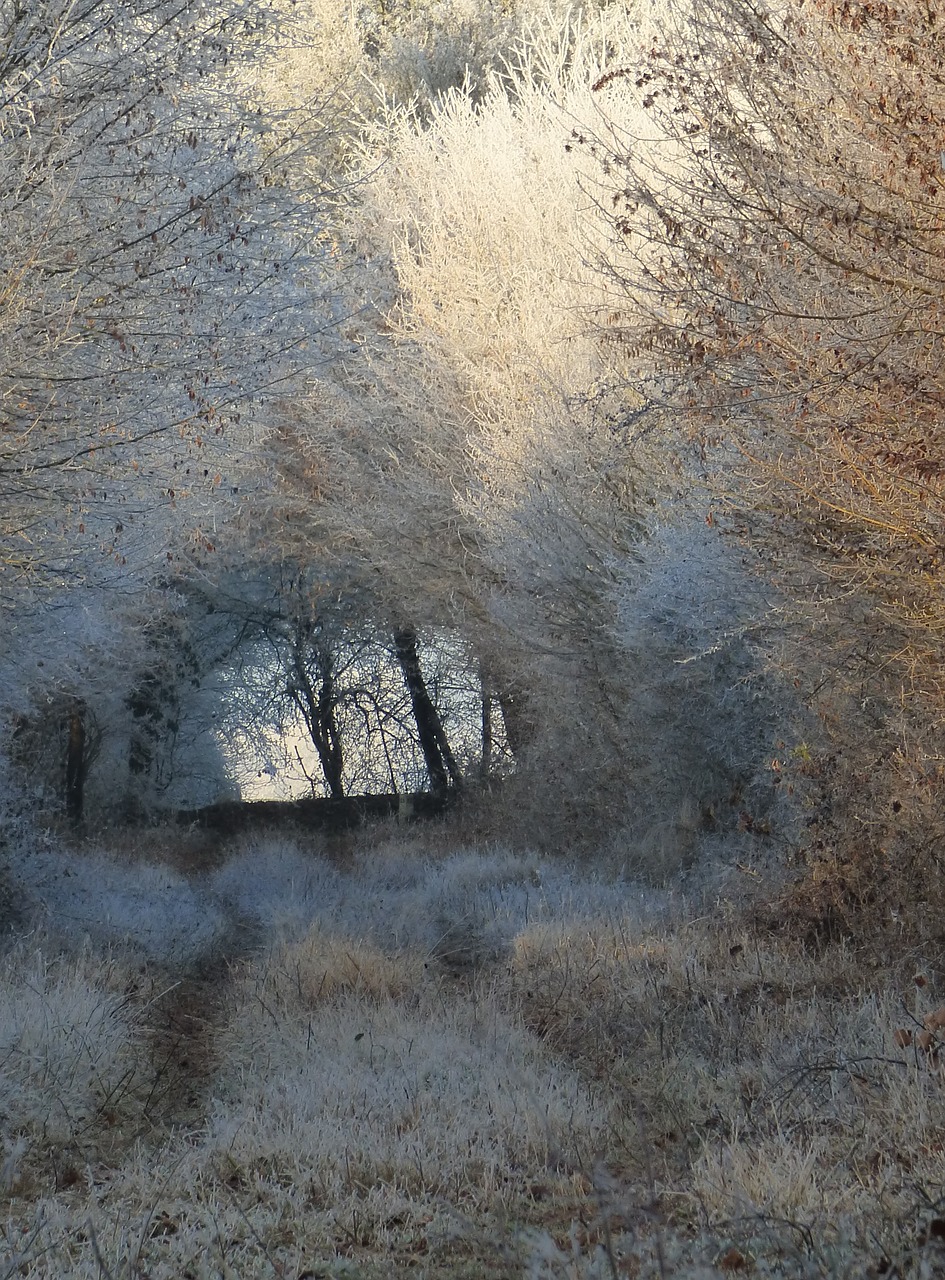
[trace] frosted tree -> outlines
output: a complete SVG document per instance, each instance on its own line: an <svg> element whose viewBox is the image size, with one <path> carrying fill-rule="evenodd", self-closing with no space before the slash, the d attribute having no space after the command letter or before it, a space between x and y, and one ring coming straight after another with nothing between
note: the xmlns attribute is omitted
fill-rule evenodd
<svg viewBox="0 0 945 1280"><path fill-rule="evenodd" d="M877 876L897 848L909 859L940 822L932 797L941 775L943 709L942 652L943 344L943 154L945 43L938 14L921 4L790 0L772 5L696 0L650 24L637 57L601 76L595 89L603 117L625 122L636 111L636 126L582 130L578 144L600 161L597 198L612 211L613 242L604 258L614 290L608 330L653 420L674 421L717 481L706 515L748 536L793 592L786 661L836 740L822 764L821 847L853 848L855 864L875 855Z"/></svg>
<svg viewBox="0 0 945 1280"><path fill-rule="evenodd" d="M386 618L392 636L427 628L462 636L505 718L508 741L517 748L520 777L543 780L590 822L606 823L621 786L620 671L616 600L641 523L633 472L600 392L612 375L609 353L590 323L605 297L590 260L595 237L606 230L580 184L588 162L571 140L576 114L595 111L591 89L621 28L616 13L605 32L570 20L538 43L525 41L516 60L482 92L452 91L433 104L420 123L412 109L392 110L367 133L366 153L388 157L359 191L336 250L345 261L349 320L339 331L338 357L306 399L287 406L272 448L283 479L283 539L294 555L317 555L359 584L377 619ZM452 773L445 757L431 770L442 780Z"/></svg>
<svg viewBox="0 0 945 1280"><path fill-rule="evenodd" d="M732 439L779 500L779 518L792 513L839 566L844 557L891 590L932 603L940 533L941 312L945 288L940 268L943 227L937 202L944 182L939 133L944 111L939 85L945 50L934 16L919 5L802 3L760 7L729 0L721 4L694 3L656 29L645 63L613 70L596 85L601 107L625 117L624 101L634 98L651 127L622 135L620 150L589 134L582 140L610 169L600 189L615 210L611 263L615 292L611 329L655 407L682 412L707 443Z"/></svg>
<svg viewBox="0 0 945 1280"><path fill-rule="evenodd" d="M161 591L174 571L205 572L226 519L267 487L256 448L266 429L267 404L319 357L317 332L329 317L320 244L322 191L298 182L301 108L290 123L254 100L249 66L269 57L283 25L277 6L255 4L44 0L34 5L0 4L0 608L6 613L0 656L0 704L26 712L32 700L62 707L71 727L66 772L78 780L84 715L124 670L132 703L148 679L117 658L149 614L162 612L148 591Z"/></svg>
<svg viewBox="0 0 945 1280"><path fill-rule="evenodd" d="M25 583L127 582L176 554L169 543L207 552L226 506L245 492L248 460L259 421L248 417L253 401L283 386L298 368L301 348L314 327L311 289L317 289L315 195L292 194L285 180L291 158L277 119L263 120L242 86L240 60L264 57L275 26L275 10L256 4L186 4L155 0L129 4L48 1L35 6L5 5L0 12L0 295L3 299L3 354L0 363L0 592L7 603Z"/></svg>

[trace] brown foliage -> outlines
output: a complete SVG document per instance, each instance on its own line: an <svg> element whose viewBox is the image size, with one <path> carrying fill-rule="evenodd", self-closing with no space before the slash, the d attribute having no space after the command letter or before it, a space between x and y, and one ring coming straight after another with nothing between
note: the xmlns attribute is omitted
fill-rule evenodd
<svg viewBox="0 0 945 1280"><path fill-rule="evenodd" d="M818 928L846 934L864 912L887 931L896 896L925 923L905 932L923 934L939 906L929 801L940 789L938 728L945 705L942 671L945 445L941 406L945 405L945 37L934 13L918 3L886 4L791 0L777 6L694 2L677 27L657 30L640 74L605 77L597 87L602 107L611 95L637 94L639 110L666 139L656 147L641 133L619 148L590 141L603 158L617 240L612 276L620 296L612 332L655 410L678 414L705 457L720 459L716 474L730 518L767 550L768 564L794 581L801 642L789 656L802 687L814 696L846 771L843 779L821 776L803 895Z"/></svg>
<svg viewBox="0 0 945 1280"><path fill-rule="evenodd" d="M615 272L627 291L617 336L654 378L674 374L672 388L653 397L688 409L689 423L708 441L732 437L752 472L769 480L765 515L792 516L827 559L868 568L873 582L915 617L941 608L934 573L940 561L945 438L939 424L945 393L943 350L943 132L945 101L940 85L945 46L932 14L920 5L789 4L768 11L733 0L711 8L696 1L685 39L652 48L647 69L636 79L643 105L674 142L673 158L654 174L645 145L609 158L624 184L612 197L622 245ZM600 82L604 105L614 77Z"/></svg>

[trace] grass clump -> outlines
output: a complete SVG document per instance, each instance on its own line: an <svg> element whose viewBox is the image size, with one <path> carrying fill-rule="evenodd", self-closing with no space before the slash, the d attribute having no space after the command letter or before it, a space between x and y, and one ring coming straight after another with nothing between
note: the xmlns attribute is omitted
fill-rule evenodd
<svg viewBox="0 0 945 1280"><path fill-rule="evenodd" d="M0 1138L3 1144L0 1196L17 1194L45 1185L51 1176L54 1186L71 1183L84 1163L114 1156L130 1143L140 1117L142 1086L139 1017L122 989L129 975L118 963L86 953L67 958L36 949L16 948L0 960Z"/></svg>

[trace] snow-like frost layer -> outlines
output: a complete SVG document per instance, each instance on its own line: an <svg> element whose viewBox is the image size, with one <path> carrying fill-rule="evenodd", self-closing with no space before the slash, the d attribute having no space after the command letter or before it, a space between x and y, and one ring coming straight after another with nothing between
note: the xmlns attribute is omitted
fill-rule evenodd
<svg viewBox="0 0 945 1280"><path fill-rule="evenodd" d="M141 864L123 864L103 854L70 855L56 850L33 850L16 859L15 873L27 916L55 936L70 941L87 940L98 946L124 946L142 954L147 960L175 967L189 967L212 953L221 943L229 925L223 910L184 877L167 867Z"/></svg>
<svg viewBox="0 0 945 1280"><path fill-rule="evenodd" d="M323 859L303 852L289 840L269 840L238 854L210 878L212 893L231 913L255 921L263 930L275 929L290 937L298 937L314 924L327 935L368 940L385 949L417 948L447 958L454 948L469 960L494 958L504 952L519 933L533 924L586 919L598 923L609 918L650 920L666 907L667 898L626 881L591 877L586 871L503 850L460 852L442 859L420 857L407 847L362 856L348 872Z"/></svg>

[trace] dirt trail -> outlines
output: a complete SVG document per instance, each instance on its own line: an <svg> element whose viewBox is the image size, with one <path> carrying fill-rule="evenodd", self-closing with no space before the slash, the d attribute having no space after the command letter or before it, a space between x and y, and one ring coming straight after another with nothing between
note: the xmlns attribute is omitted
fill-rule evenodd
<svg viewBox="0 0 945 1280"><path fill-rule="evenodd" d="M154 1079L144 1110L145 1117L152 1122L175 1129L190 1129L199 1126L205 1119L208 1094L218 1066L214 1034L225 1018L234 963L253 952L261 943L260 929L247 920L233 920L220 948L213 960L171 982L150 1006L146 1022Z"/></svg>

